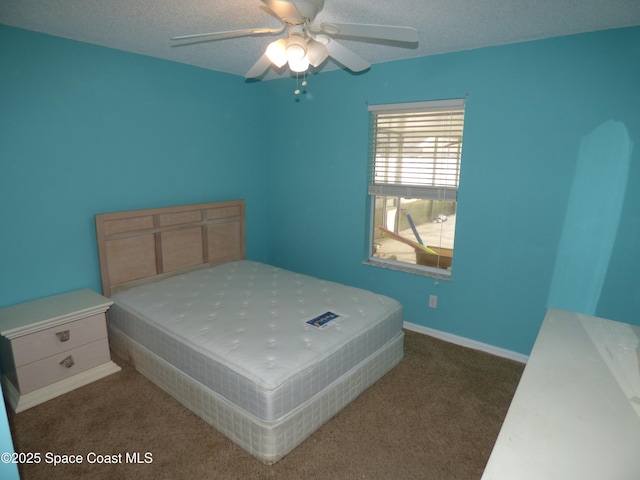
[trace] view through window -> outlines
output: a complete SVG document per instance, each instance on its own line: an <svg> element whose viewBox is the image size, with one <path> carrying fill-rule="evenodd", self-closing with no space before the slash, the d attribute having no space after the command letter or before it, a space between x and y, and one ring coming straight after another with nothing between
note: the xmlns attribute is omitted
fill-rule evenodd
<svg viewBox="0 0 640 480"><path fill-rule="evenodd" d="M371 210L371 243L370 262L394 268L405 268L427 274L433 272L447 277L451 273L454 247L458 185L459 181L464 115L464 99L404 104L370 106L371 134L369 175L369 190Z"/></svg>

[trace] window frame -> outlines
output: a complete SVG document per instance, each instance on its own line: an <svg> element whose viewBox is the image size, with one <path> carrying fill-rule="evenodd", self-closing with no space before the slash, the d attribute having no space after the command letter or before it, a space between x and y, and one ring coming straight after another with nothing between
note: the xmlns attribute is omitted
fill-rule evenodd
<svg viewBox="0 0 640 480"><path fill-rule="evenodd" d="M374 256L373 248L375 236L375 226L376 198L381 196L452 201L456 202L456 214L458 206L458 200L459 178L462 160L462 140L464 132L464 125L461 128L459 153L457 161L457 177L455 186L423 186L400 183L388 184L375 183L376 153L377 142L375 128L377 114L393 114L398 113L405 114L440 111L462 111L462 123L464 124L465 106L465 98L455 99L372 105L368 106L370 120L369 135L370 140L367 173L367 204L369 212L367 227L368 246L367 250L368 257L364 263L369 265L447 280L451 280L452 270L410 263L404 261L387 259Z"/></svg>

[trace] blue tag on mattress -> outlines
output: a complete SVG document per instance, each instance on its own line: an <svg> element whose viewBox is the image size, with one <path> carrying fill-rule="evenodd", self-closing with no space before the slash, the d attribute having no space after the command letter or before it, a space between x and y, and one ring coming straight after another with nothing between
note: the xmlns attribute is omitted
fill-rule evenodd
<svg viewBox="0 0 640 480"><path fill-rule="evenodd" d="M325 327L330 322L340 316L332 312L327 312L319 316L306 322L306 323L316 327L321 328Z"/></svg>

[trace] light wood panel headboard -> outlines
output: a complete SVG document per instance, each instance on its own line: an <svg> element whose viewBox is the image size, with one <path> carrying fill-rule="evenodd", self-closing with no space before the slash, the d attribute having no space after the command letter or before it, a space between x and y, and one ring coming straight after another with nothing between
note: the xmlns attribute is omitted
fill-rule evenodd
<svg viewBox="0 0 640 480"><path fill-rule="evenodd" d="M120 288L158 276L166 276L207 264L217 264L245 258L245 209L243 200L230 201L101 214L95 216L96 229L103 294L109 296Z"/></svg>

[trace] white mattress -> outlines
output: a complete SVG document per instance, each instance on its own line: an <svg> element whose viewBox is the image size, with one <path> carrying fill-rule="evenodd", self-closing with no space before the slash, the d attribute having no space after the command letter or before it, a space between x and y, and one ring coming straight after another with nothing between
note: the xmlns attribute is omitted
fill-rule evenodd
<svg viewBox="0 0 640 480"><path fill-rule="evenodd" d="M385 346L398 339L402 332L402 307L395 300L363 290L317 279L256 262L240 261L202 269L133 288L112 296L114 304L109 313L110 325L223 398L264 422L278 421ZM321 329L305 323L327 312L332 312L340 316Z"/></svg>

